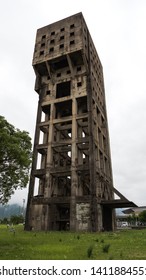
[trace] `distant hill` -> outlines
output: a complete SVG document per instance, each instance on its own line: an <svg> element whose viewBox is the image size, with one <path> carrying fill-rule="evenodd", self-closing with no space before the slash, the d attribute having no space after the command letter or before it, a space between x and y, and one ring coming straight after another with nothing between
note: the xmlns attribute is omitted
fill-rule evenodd
<svg viewBox="0 0 146 280"><path fill-rule="evenodd" d="M0 219L7 218L9 218L14 215L20 215L24 214L25 209L23 209L23 207L18 204L12 204L8 205L0 205ZM123 215L125 214L121 211L125 210L123 209L119 208L121 209L116 209L116 215Z"/></svg>
<svg viewBox="0 0 146 280"><path fill-rule="evenodd" d="M25 212L24 211L23 207L18 204L12 204L10 205L0 205L0 219L7 218L9 218L14 215L21 215Z"/></svg>

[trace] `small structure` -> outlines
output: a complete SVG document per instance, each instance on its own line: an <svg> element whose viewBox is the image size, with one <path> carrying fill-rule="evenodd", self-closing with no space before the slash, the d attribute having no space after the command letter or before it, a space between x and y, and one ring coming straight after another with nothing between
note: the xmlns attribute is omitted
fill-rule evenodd
<svg viewBox="0 0 146 280"><path fill-rule="evenodd" d="M37 31L35 47L33 59L33 65L36 76L35 90L38 94L39 99L34 144L33 160L31 173L27 207L25 229L46 230L99 231L103 230L113 230L115 226L115 219L114 208L135 206L130 202L117 190L113 186L111 159L109 140L108 123L106 109L103 72L101 63L82 13L79 13L39 29ZM114 199L114 193L118 195L119 199Z"/></svg>
<svg viewBox="0 0 146 280"><path fill-rule="evenodd" d="M138 207L134 207L123 210L123 213L127 215L130 215L135 214L135 216L138 216L141 212L146 211L146 206L142 206Z"/></svg>

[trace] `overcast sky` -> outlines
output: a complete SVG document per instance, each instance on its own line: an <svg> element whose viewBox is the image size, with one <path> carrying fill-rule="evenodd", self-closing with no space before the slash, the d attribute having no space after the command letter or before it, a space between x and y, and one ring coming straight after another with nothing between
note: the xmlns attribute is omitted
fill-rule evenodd
<svg viewBox="0 0 146 280"><path fill-rule="evenodd" d="M0 48L0 115L2 115L12 124L19 129L28 131L33 140L36 116L38 96L34 89L35 77L32 66L32 60L36 33L36 29L44 26L79 12L83 13L91 35L103 66L107 109L111 148L114 186L124 195L139 206L146 205L146 95L146 0L78 0L73 1L61 0L56 0L52 1L46 0L6 0L1 2L0 15L0 37L1 41ZM14 195L11 202L18 202L22 204L23 199L27 199L27 191L21 191Z"/></svg>

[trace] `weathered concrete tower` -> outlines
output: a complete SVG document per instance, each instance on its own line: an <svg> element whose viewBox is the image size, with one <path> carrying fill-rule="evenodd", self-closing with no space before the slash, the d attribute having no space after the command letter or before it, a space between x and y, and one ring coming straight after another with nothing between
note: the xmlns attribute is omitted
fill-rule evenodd
<svg viewBox="0 0 146 280"><path fill-rule="evenodd" d="M71 230L75 231L84 230L91 231L110 230L114 230L114 213L113 209L116 207L122 207L122 203L129 202L118 191L113 188L111 161L107 120L105 98L102 66L84 19L82 13L79 13L39 29L37 31L36 41L33 60L33 65L36 76L35 90L38 94L39 99L34 144L34 152L30 182L27 208L25 229L48 230ZM120 199L114 200L114 192L119 195Z"/></svg>

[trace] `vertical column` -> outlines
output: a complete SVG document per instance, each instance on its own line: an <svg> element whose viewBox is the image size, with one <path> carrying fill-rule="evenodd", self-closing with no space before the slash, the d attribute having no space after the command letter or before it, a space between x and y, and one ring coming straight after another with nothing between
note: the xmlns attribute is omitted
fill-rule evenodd
<svg viewBox="0 0 146 280"><path fill-rule="evenodd" d="M77 123L76 119L77 111L77 104L76 99L77 98L73 97L72 102L72 151L71 170L71 192L70 211L70 230L76 230L76 197L78 185L77 164L77 142L76 144L77 136Z"/></svg>
<svg viewBox="0 0 146 280"><path fill-rule="evenodd" d="M90 36L89 32L87 33L88 49L88 67L87 86L87 90L88 110L88 119L89 139L89 162L90 182L90 190L91 194L90 207L91 230L93 232L98 230L98 223L99 217L97 216L101 214L97 211L97 206L96 187L96 182L95 177L96 179L95 159L95 148L93 126L93 103L92 99L93 93L93 89L92 85L93 81L91 68L92 68L91 52L90 47L91 43Z"/></svg>
<svg viewBox="0 0 146 280"><path fill-rule="evenodd" d="M52 145L54 134L53 124L54 108L54 103L51 104L50 113L50 119L49 126L48 141L47 145L48 145L47 151L46 168L46 176L45 193L45 197L49 198L51 195L51 191L52 183L51 185L52 179L50 173L53 162L53 156Z"/></svg>
<svg viewBox="0 0 146 280"><path fill-rule="evenodd" d="M50 111L50 115L49 130L48 141L47 145L48 145L47 151L46 166L46 179L45 186L44 197L47 198L51 197L52 189L53 188L52 175L50 174L53 162L53 155L52 144L54 136L54 129L53 125L54 113L55 108L54 107L54 103L52 103L51 106ZM50 205L48 205L46 206L45 223L45 230L49 230L53 229L51 227L52 223L51 212Z"/></svg>
<svg viewBox="0 0 146 280"><path fill-rule="evenodd" d="M41 116L42 114L41 103L39 99L38 105L37 118L36 123L35 136L34 140L33 155L33 159L32 163L30 179L29 188L28 198L26 211L25 222L25 230L31 230L31 223L32 225L31 217L32 211L31 198L33 197L34 191L35 180L34 173L35 169L36 171L37 161L37 151L36 147L38 144L39 143L40 129L38 125L41 121Z"/></svg>

